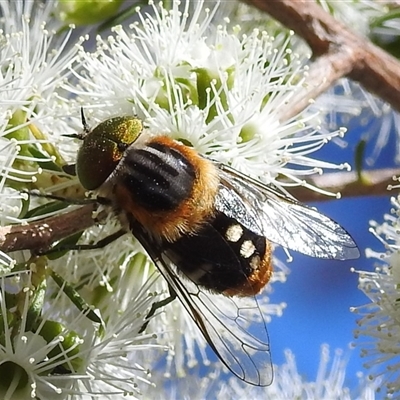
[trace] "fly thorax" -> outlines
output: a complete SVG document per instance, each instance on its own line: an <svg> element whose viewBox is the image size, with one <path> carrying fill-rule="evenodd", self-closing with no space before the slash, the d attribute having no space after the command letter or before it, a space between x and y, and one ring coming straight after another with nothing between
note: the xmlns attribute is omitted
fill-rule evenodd
<svg viewBox="0 0 400 400"><path fill-rule="evenodd" d="M178 150L157 142L153 142L142 148L138 148L132 147L128 149L123 160L123 165L119 173L119 182L125 186L129 191L135 203L149 211L168 211L176 209L191 193L196 177L195 171L192 165Z"/></svg>

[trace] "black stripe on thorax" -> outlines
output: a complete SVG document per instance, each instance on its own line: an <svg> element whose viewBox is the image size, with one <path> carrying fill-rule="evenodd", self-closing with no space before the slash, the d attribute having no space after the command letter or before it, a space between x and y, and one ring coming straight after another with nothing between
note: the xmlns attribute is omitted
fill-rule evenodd
<svg viewBox="0 0 400 400"><path fill-rule="evenodd" d="M123 166L121 178L124 184L129 190L135 202L139 205L151 211L166 211L175 209L184 200L191 194L192 189L196 175L194 168L188 159L178 151L160 143L152 143L145 147L140 149L132 147L127 150L123 162Z"/></svg>

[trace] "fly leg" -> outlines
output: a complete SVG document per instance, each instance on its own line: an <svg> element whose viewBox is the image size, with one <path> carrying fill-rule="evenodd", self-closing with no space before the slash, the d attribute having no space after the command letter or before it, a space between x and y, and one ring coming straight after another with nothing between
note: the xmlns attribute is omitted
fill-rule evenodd
<svg viewBox="0 0 400 400"><path fill-rule="evenodd" d="M79 251L88 250L100 249L105 247L127 233L124 229L121 229L95 243L91 244L73 244L57 245L50 249L40 254L43 255L47 255L52 253L68 251L75 250Z"/></svg>
<svg viewBox="0 0 400 400"><path fill-rule="evenodd" d="M153 316L158 309L167 305L173 301L177 297L176 292L171 288L173 287L169 286L169 296L162 300L153 303L150 310L145 318L146 322L143 324L138 333L141 333L146 329L151 317Z"/></svg>

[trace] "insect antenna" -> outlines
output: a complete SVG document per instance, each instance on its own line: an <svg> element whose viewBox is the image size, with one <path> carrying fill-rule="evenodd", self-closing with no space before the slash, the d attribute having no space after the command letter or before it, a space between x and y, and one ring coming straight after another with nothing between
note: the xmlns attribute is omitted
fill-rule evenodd
<svg viewBox="0 0 400 400"><path fill-rule="evenodd" d="M86 136L90 131L90 128L86 120L83 107L81 107L81 120L83 127L83 133L68 134L60 135L62 136L71 138L75 138L80 140L84 140Z"/></svg>
<svg viewBox="0 0 400 400"><path fill-rule="evenodd" d="M89 125L88 125L84 114L84 110L82 106L80 110L81 112L81 119L84 131L86 134L90 132L90 130Z"/></svg>

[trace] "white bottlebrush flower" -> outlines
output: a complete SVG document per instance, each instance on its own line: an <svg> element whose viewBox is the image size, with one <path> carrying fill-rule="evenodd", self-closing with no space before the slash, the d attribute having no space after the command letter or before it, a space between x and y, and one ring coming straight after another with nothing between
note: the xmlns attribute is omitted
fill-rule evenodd
<svg viewBox="0 0 400 400"><path fill-rule="evenodd" d="M400 138L398 132L400 132L400 114L391 107L391 106L365 90L357 83L347 79L343 78L331 89L319 96L313 106L325 116L325 120L323 125L329 129L333 129L339 125L345 125L350 133L354 131L360 133L360 139L370 143L370 149L365 156L365 160L368 165L373 165L379 157L381 153L392 140L392 135L396 135L395 146L395 162L400 163ZM342 140L337 143L343 146L348 145Z"/></svg>
<svg viewBox="0 0 400 400"><path fill-rule="evenodd" d="M221 1L219 7L214 16L213 23L216 25L223 23L233 28L239 26L242 33L247 34L251 33L254 29L258 29L261 31L267 31L269 35L273 36L276 47L277 47L284 43L287 37L288 36L292 36L289 29L285 28L282 24L268 14L260 10L256 7L238 0L232 0L230 1ZM302 46L305 54L310 53L309 49L303 40L299 37L295 35L291 39L290 47L294 47L298 53L299 46ZM215 1L209 0L204 0L204 7L212 8L215 4ZM197 6L192 4L192 8Z"/></svg>
<svg viewBox="0 0 400 400"><path fill-rule="evenodd" d="M60 385L55 385L52 381L52 371L78 368L85 362L80 353L84 341L73 329L69 328L45 315L44 316L37 312L41 307L45 289L44 281L40 282L38 287L34 287L31 278L31 273L22 273L0 278L0 315L1 319L0 368L1 374L0 397L5 400L39 398L45 399L62 398L59 394L70 386L72 380L64 378L59 380ZM78 329L78 324L72 326Z"/></svg>
<svg viewBox="0 0 400 400"><path fill-rule="evenodd" d="M154 275L148 279L144 270L139 271L131 268L122 274L116 290L108 295L97 295L103 305L102 311L103 323L95 323L71 304L71 296L66 297L67 290L48 290L44 279L37 287L39 276L35 273L25 273L9 275L0 279L0 338L0 392L1 398L7 400L24 398L59 399L84 399L98 393L115 398L123 398L129 394L133 398L139 398L141 392L146 391L149 381L151 367L159 355L151 350L161 347L152 343L154 340L152 335L142 335L138 333L143 324L147 311L154 300L147 293L154 280ZM146 258L142 256L145 263L149 264ZM135 285L141 287L134 291Z"/></svg>
<svg viewBox="0 0 400 400"><path fill-rule="evenodd" d="M246 398L257 400L291 400L295 399L308 400L374 400L380 384L379 379L371 383L361 375L357 389L351 389L345 386L346 380L347 357L342 355L342 351L336 351L332 360L328 345L323 345L321 349L321 356L316 377L314 381L307 381L297 368L295 358L290 350L285 353L286 362L280 366L275 366L274 375L274 380L271 386L262 388L247 385L235 379L223 380L219 371L213 371L205 377L201 378L193 374L189 377L172 380L173 384L165 385L164 399L174 399L178 398L195 400L214 399L242 399ZM154 394L151 398L155 398L157 393L153 388ZM195 385L197 391L192 391Z"/></svg>
<svg viewBox="0 0 400 400"><path fill-rule="evenodd" d="M232 166L265 182L283 185L303 184L302 176L320 171L324 168L344 168L348 165L338 166L313 159L310 154L335 136L342 135L342 131L320 133L313 128L307 119L299 118L284 122L278 120L278 111L302 82L304 72L302 67L306 60L291 51L288 39L284 45L275 45L274 38L257 30L248 35L241 34L237 26L231 32L224 24L214 29L208 24L214 12L202 8L202 2L198 2L190 19L187 14L187 9L179 10L179 2L173 2L171 11L153 5L154 16L139 14L140 23L134 24L128 28L116 27L113 35L104 40L98 36L97 50L92 53L82 51L80 67L75 71L79 86L70 85L65 88L75 94L84 107L95 110L93 114L96 120L104 119L110 115L133 112L144 119L150 130L167 134L192 146L201 153ZM278 175L289 178L287 183L276 180Z"/></svg>
<svg viewBox="0 0 400 400"><path fill-rule="evenodd" d="M158 344L153 333L143 335L139 333L144 323L147 313L153 302L157 300L157 296L149 296L149 291L153 289L154 280L158 278L149 267L149 262L143 254L136 254L136 260L127 263L119 275L118 280L114 280L115 289L101 294L101 286L91 291L92 295L96 296L100 299L98 303L102 316L105 321L104 330L94 335L86 355L87 363L84 375L81 379L74 379L71 392L77 398L75 393L81 393L81 399L96 393L100 393L111 398L138 398L146 394L153 382L151 375L154 366L165 348Z"/></svg>
<svg viewBox="0 0 400 400"><path fill-rule="evenodd" d="M371 400L375 399L375 393L380 384L379 380L374 382L370 382L361 375L357 389L346 387L346 371L348 356L344 355L342 350L336 350L332 358L328 345L321 345L321 355L315 380L311 381L307 381L299 372L297 368L294 355L289 351L285 352L286 363L281 366L276 367L276 378L272 385L265 390L268 399L273 399L288 400L297 398L304 400L311 400L315 399L324 400Z"/></svg>
<svg viewBox="0 0 400 400"><path fill-rule="evenodd" d="M228 386L226 383L222 385L216 398L221 399L231 398L233 399L248 398L256 399L285 400L297 399L308 400L366 400L375 400L375 390L379 387L379 381L373 382L369 382L361 377L357 390L351 390L345 385L347 358L343 356L342 351L336 351L332 361L331 358L329 348L326 344L321 347L321 356L316 377L314 381L307 381L297 368L294 355L291 351L286 351L285 355L286 361L283 365L275 367L275 374L274 381L271 386L264 388L250 387L246 387L239 382L230 379Z"/></svg>
<svg viewBox="0 0 400 400"><path fill-rule="evenodd" d="M311 106L309 112L318 114L321 119L320 130L331 130L336 129L340 126L346 126L350 132L362 126L363 130L362 139L374 143L372 152L366 155L366 162L370 165L374 164L382 150L388 143L391 135L400 132L400 116L389 105L373 95L365 91L359 84L343 77L334 86L319 96ZM398 13L398 4L394 1L381 1L367 0L341 1L317 0L321 7L347 26L351 26L354 31L363 36L382 36L382 42L395 39L400 33L400 18L395 17ZM271 34L275 35L275 45L280 47L288 32L266 13L261 12L256 8L239 1L222 2L222 8L215 14L218 23L224 18L222 12L229 12L229 23L231 27L239 23L242 31L247 32L255 27L266 30ZM305 54L310 52L305 42L295 37L291 42L291 49L300 54ZM343 147L347 146L346 140L335 138L334 142ZM396 161L399 162L400 156L400 140L397 140ZM389 9L394 15L389 19Z"/></svg>
<svg viewBox="0 0 400 400"><path fill-rule="evenodd" d="M378 252L368 249L367 256L379 259L375 272L357 271L359 275L359 288L370 298L370 303L352 309L360 317L357 323L359 327L355 332L357 346L361 348L362 354L366 359L366 367L370 369L370 379L374 380L380 377L382 381L381 390L391 394L400 392L400 377L398 366L400 359L400 346L398 340L400 333L400 314L399 310L400 288L400 259L399 255L400 243L399 233L400 221L400 197L392 198L393 212L384 216L386 221L381 224L372 222L371 231L385 247L385 252Z"/></svg>
<svg viewBox="0 0 400 400"><path fill-rule="evenodd" d="M357 101L358 94L358 103L360 110L362 107L362 113L355 119L349 121L349 129L360 129L360 125L363 131L361 138L369 143L373 143L372 151L366 155L366 163L370 165L374 165L381 153L389 144L395 134L395 139L394 162L400 163L400 113L395 110L387 103L366 92L360 87L352 91L357 97L353 100Z"/></svg>
<svg viewBox="0 0 400 400"><path fill-rule="evenodd" d="M45 162L62 161L60 153L53 147L56 141L54 135L51 140L42 133L39 128L45 126L48 133L68 133L65 123L59 119L63 107L58 98L57 91L69 72L69 68L74 61L77 51L75 47L68 47L71 31L61 35L56 34L57 23L52 25L50 16L55 2L46 3L18 0L11 2L0 2L0 142L0 182L1 224L20 221L17 217L20 210L21 189L50 186L52 175L46 169Z"/></svg>

